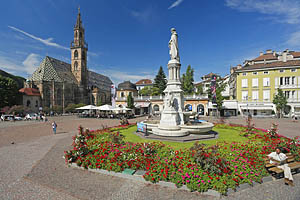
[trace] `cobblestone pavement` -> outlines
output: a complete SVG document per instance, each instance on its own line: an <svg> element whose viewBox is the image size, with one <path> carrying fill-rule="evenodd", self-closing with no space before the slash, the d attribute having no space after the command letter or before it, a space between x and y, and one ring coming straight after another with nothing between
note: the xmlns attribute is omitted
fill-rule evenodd
<svg viewBox="0 0 300 200"><path fill-rule="evenodd" d="M67 167L62 157L64 150L70 149L71 140L71 136L75 134L78 125L81 124L85 127L94 128L102 124L111 125L118 125L118 120L104 120L90 119L80 120L74 117L64 117L62 118L55 118L60 128L57 135L53 135L47 124L36 122L30 122L13 126L3 123L0 124L0 134L1 138L0 143L0 199L181 199L216 199L216 197L202 195L202 194L179 190L127 179L85 171L73 168ZM226 197L224 196L220 199L268 199L276 200L287 199L296 200L300 199L300 174L294 176L296 185L294 188L283 185L283 179L258 185L239 192L234 193ZM10 140L15 140L16 144L10 144ZM2 137L6 138L5 142L2 141ZM17 129L17 134L13 131Z"/></svg>

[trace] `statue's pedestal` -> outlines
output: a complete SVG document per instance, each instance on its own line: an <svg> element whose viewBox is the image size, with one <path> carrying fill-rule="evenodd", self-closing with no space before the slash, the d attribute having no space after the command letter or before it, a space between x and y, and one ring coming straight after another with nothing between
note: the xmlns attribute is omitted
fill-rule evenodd
<svg viewBox="0 0 300 200"><path fill-rule="evenodd" d="M159 126L157 128L153 129L153 133L157 135L166 136L184 136L188 135L188 131L181 130L180 125L184 125L184 120L183 109L184 103L183 96L183 92L181 88L180 75L180 70L181 64L176 60L170 60L168 64L169 73L169 77L166 89L164 91L165 95L164 104L164 108L161 114L161 118ZM173 99L168 99L170 97Z"/></svg>

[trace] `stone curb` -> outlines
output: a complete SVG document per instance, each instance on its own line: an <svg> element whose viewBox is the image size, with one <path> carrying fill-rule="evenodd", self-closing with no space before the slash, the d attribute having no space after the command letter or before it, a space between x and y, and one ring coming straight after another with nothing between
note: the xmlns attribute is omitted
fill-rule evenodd
<svg viewBox="0 0 300 200"><path fill-rule="evenodd" d="M82 167L77 166L75 163L72 163L67 165L71 166L71 167L83 170L87 170L95 173L99 173L112 176L129 179L131 180L143 182L143 183L148 184L158 185L171 188L173 189L177 189L191 192L190 191L187 187L186 185L181 186L183 187L177 188L175 184L170 182L161 181L155 184L147 181L141 176L143 175L134 175L136 174L131 175L109 171L101 169L86 169ZM200 193L200 194L212 196L220 198L221 196L222 195L218 192L214 190L209 189L207 192Z"/></svg>

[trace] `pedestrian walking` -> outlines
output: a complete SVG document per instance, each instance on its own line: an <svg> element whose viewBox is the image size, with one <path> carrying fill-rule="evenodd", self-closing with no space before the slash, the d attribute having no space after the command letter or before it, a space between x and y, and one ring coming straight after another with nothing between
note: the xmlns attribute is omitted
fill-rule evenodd
<svg viewBox="0 0 300 200"><path fill-rule="evenodd" d="M55 134L56 134L57 123L56 125L55 121L53 121L52 126L54 135Z"/></svg>

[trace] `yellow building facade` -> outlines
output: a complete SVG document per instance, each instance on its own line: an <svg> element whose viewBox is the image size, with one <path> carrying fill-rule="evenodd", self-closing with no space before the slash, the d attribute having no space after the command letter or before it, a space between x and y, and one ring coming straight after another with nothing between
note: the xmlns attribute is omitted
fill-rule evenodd
<svg viewBox="0 0 300 200"><path fill-rule="evenodd" d="M272 102L278 88L282 89L288 101L287 107L284 114L288 116L300 115L300 52L296 52L287 50L281 53L277 53L268 49L266 53L261 53L259 57L249 61L245 61L245 65L235 70L236 78L236 96L239 103L239 111L243 114L248 114L249 111L253 115L271 115L276 113L276 107Z"/></svg>

